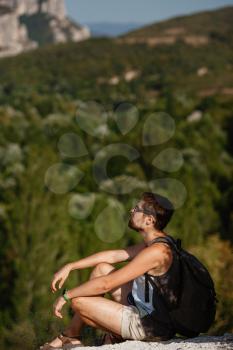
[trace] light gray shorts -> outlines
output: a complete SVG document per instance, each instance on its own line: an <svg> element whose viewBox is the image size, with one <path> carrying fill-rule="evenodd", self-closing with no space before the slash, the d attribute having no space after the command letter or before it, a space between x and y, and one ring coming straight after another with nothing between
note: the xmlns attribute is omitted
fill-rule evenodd
<svg viewBox="0 0 233 350"><path fill-rule="evenodd" d="M145 332L141 323L139 312L136 306L132 305L127 306L123 304L122 314L121 331L121 335L123 339L128 339L141 340L145 338L146 336Z"/></svg>

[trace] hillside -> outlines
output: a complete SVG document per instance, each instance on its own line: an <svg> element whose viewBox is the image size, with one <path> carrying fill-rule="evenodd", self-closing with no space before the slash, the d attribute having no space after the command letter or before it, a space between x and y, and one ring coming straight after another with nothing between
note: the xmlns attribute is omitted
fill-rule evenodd
<svg viewBox="0 0 233 350"><path fill-rule="evenodd" d="M182 241L182 246L197 256L208 268L215 282L219 303L215 321L207 334L221 336L226 332L233 333L233 258L232 253L233 205L233 119L232 115L233 105L233 65L231 18L226 14L231 8L213 12L211 28L215 27L215 38L219 35L227 39L215 39L198 46L191 45L180 39L169 45L149 45L145 42L125 43L115 39L92 39L78 43L73 42L51 45L18 55L0 60L0 240L0 325L1 331L0 348L15 350L22 349L31 350L59 333L62 325L52 316L52 305L55 295L51 295L49 287L53 273L68 262L77 260L99 251L122 248L139 242L141 237L127 227L130 210L143 191L148 190L164 194L175 204L174 216L165 231ZM65 286L69 289L86 281L90 272L88 268L71 275ZM196 23L200 24L203 14L179 18L179 25L187 31ZM96 337L96 330L87 328L86 338ZM64 322L70 320L70 310L64 307ZM173 28L166 22L154 25L163 26L163 31ZM220 24L223 12L226 15ZM210 29L211 17L207 23Z"/></svg>
<svg viewBox="0 0 233 350"><path fill-rule="evenodd" d="M85 85L85 92L95 93L96 98L101 97L100 85L104 96L110 84L114 85L114 78L119 87L126 86L126 91L133 83L137 99L141 97L141 90L146 90L146 96L161 93L164 87L172 86L203 97L218 94L231 96L233 94L232 75L232 62L233 56L231 46L233 39L233 35L231 22L233 7L218 10L185 17L178 18L153 25L132 33L125 37L113 40L103 39L94 39L81 43L71 43L64 45L52 46L22 55L16 58L1 60L0 65L1 84L12 82L11 88L30 84L31 89L43 83L44 88L56 86L57 91L73 91L77 88L82 89ZM181 40L177 40L171 45L160 44L159 46L149 45L143 40L136 44L134 38L143 38L154 31L158 33L176 28L179 22L180 27L192 36L201 34L209 38L204 44L197 46L188 44ZM136 76L125 80L124 76L128 71L135 72ZM134 45L129 45L124 41L133 38ZM48 73L44 72L43 67L47 69Z"/></svg>
<svg viewBox="0 0 233 350"><path fill-rule="evenodd" d="M187 44L194 46L199 46L220 41L230 44L232 43L232 34L233 30L232 26L233 6L220 9L198 13L187 16L180 16L164 21L149 25L123 36L122 37L126 42L131 43L135 41L140 43L144 41L150 45L169 44L173 44L179 41L183 41Z"/></svg>

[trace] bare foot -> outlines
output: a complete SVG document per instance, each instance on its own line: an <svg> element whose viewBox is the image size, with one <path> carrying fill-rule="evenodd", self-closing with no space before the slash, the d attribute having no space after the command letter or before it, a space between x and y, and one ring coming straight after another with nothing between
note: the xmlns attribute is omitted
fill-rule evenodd
<svg viewBox="0 0 233 350"><path fill-rule="evenodd" d="M68 337L59 335L59 336L54 339L50 342L47 343L39 349L44 350L46 350L50 346L58 349L63 347L63 345L83 345L83 343L78 339Z"/></svg>
<svg viewBox="0 0 233 350"><path fill-rule="evenodd" d="M44 350L51 349L51 347L55 347L53 348L56 349L62 348L62 342L57 336L55 339L50 342L46 342L44 345L40 346L40 350Z"/></svg>
<svg viewBox="0 0 233 350"><path fill-rule="evenodd" d="M64 335L63 342L65 344L78 345L80 345L78 344L83 345L83 344L80 339L84 338L83 337L83 336L78 335L73 332L72 330L68 329L64 331L63 332L62 336L63 335Z"/></svg>

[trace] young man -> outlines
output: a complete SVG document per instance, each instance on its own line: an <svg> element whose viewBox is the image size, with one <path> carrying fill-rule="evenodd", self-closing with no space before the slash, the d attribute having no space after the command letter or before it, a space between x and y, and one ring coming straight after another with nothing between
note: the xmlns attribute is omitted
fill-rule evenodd
<svg viewBox="0 0 233 350"><path fill-rule="evenodd" d="M135 207L131 209L128 226L139 233L142 238L142 242L124 249L103 251L80 260L66 265L54 275L51 285L52 292L56 291L56 284L59 280L59 289L61 287L72 270L95 266L88 281L77 287L67 291L65 297L71 300L71 306L75 313L70 324L61 335L45 345L42 349L49 349L60 347L65 343L81 344L79 336L83 325L86 324L107 331L122 339L135 339L142 340L147 338L147 329L142 322L142 317L146 318L153 308L151 293L149 303L144 302L144 285L143 274L147 273L158 278L165 276L169 284L168 297L174 297L173 287L166 273L172 273L173 254L169 245L165 243L150 244L154 238L168 236L163 230L171 219L174 209L169 200L157 194L149 192L144 192L140 200ZM54 304L54 314L62 319L61 309L67 301L61 295ZM129 260L127 265L117 270L112 264ZM166 330L161 329L159 322L157 326L154 322L153 331L156 336L156 329L162 335ZM113 300L104 298L105 293L110 293Z"/></svg>

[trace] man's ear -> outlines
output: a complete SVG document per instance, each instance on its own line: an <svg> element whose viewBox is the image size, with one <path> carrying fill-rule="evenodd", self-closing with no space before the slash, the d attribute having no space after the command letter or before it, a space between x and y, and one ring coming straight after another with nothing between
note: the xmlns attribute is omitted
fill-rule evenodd
<svg viewBox="0 0 233 350"><path fill-rule="evenodd" d="M147 219L146 224L149 225L153 224L153 226L155 222L155 218L154 217L150 215Z"/></svg>

